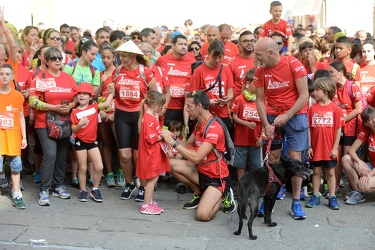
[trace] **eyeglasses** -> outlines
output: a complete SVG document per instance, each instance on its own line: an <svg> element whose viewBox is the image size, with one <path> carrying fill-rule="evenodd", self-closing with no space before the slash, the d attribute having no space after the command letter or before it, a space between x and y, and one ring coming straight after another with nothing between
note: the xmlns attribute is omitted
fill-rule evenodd
<svg viewBox="0 0 375 250"><path fill-rule="evenodd" d="M200 48L198 47L191 47L189 50L189 52L191 52L195 50L196 51L200 50Z"/></svg>
<svg viewBox="0 0 375 250"><path fill-rule="evenodd" d="M57 41L61 40L61 37L57 36L51 36L50 39L53 40L57 40Z"/></svg>
<svg viewBox="0 0 375 250"><path fill-rule="evenodd" d="M63 57L61 56L52 56L48 59L53 62L54 62L58 60L61 61L63 60Z"/></svg>
<svg viewBox="0 0 375 250"><path fill-rule="evenodd" d="M243 43L255 43L258 41L256 39L246 40L248 39L240 41Z"/></svg>
<svg viewBox="0 0 375 250"><path fill-rule="evenodd" d="M142 51L144 54L151 53L151 51L149 50L142 50Z"/></svg>
<svg viewBox="0 0 375 250"><path fill-rule="evenodd" d="M133 40L137 39L140 40L140 37L138 36L132 36L131 39Z"/></svg>
<svg viewBox="0 0 375 250"><path fill-rule="evenodd" d="M281 41L277 41L276 44L278 45L282 45L284 43Z"/></svg>

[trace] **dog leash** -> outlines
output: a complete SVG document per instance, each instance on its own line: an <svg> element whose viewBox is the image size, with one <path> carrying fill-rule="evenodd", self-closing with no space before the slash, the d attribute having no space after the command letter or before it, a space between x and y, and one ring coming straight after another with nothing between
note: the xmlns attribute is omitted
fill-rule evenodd
<svg viewBox="0 0 375 250"><path fill-rule="evenodd" d="M264 160L264 164L265 164L269 172L268 179L268 184L265 191L265 195L268 196L270 192L272 184L273 183L279 183L280 185L284 185L283 184L280 179L276 176L272 168L269 164L268 160L268 156L269 156L273 138L269 139L268 137L268 142ZM271 126L274 132L275 129L275 126L273 125L271 125Z"/></svg>

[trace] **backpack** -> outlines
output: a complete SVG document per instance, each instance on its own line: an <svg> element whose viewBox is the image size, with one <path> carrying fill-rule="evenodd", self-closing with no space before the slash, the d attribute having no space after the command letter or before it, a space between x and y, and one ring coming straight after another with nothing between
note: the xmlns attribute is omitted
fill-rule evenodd
<svg viewBox="0 0 375 250"><path fill-rule="evenodd" d="M206 137L207 131L208 129L216 119L222 127L224 131L225 137L225 144L226 150L224 153L220 153L214 146L214 152L217 158L219 159L219 154L221 154L223 155L225 160L229 165L233 165L234 157L235 153L235 149L234 144L232 140L229 132L225 124L219 117L215 116L211 117L213 118L210 118L205 127L204 132L204 137Z"/></svg>
<svg viewBox="0 0 375 250"><path fill-rule="evenodd" d="M347 93L351 99L353 103L354 100L353 91L353 86L357 86L357 84L353 81L349 81L346 87ZM360 88L360 92L362 101L362 111L366 108L367 104L367 101Z"/></svg>
<svg viewBox="0 0 375 250"><path fill-rule="evenodd" d="M92 78L93 80L95 75L96 69L96 68L90 64L89 63L91 74L92 74ZM69 63L69 67L70 66L74 69L73 70L71 74L72 76L74 72L77 65L77 62L79 61L74 61L71 65Z"/></svg>

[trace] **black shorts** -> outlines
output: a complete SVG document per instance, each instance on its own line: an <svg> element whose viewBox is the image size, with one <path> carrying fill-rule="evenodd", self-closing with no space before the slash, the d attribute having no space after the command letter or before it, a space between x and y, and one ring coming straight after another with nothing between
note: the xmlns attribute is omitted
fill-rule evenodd
<svg viewBox="0 0 375 250"><path fill-rule="evenodd" d="M336 166L337 162L337 160L324 160L320 161L310 162L313 167L322 167L327 169L332 168L334 168Z"/></svg>
<svg viewBox="0 0 375 250"><path fill-rule="evenodd" d="M354 142L356 140L356 136L346 136L344 135L340 137L340 140L339 145L347 146L351 146Z"/></svg>
<svg viewBox="0 0 375 250"><path fill-rule="evenodd" d="M225 194L229 191L230 185L227 183L230 183L229 177L223 178L225 179L215 178L211 178L203 174L198 171L199 179L199 183L200 189L202 193L210 186L212 186L218 189L218 190L224 194Z"/></svg>
<svg viewBox="0 0 375 250"><path fill-rule="evenodd" d="M128 112L116 109L114 118L115 124L115 131L119 149L128 148L133 148L134 150L138 150L138 142L139 138L138 127L138 121L140 113L138 112Z"/></svg>
<svg viewBox="0 0 375 250"><path fill-rule="evenodd" d="M184 125L183 110L184 109L174 110L167 109L164 116L165 116L164 122L164 126L168 126L170 123L171 122L175 120L178 121L182 122Z"/></svg>
<svg viewBox="0 0 375 250"><path fill-rule="evenodd" d="M83 141L78 138L75 138L74 148L76 151L85 150L90 150L94 148L97 148L99 145L97 141L91 142L93 143L88 143Z"/></svg>

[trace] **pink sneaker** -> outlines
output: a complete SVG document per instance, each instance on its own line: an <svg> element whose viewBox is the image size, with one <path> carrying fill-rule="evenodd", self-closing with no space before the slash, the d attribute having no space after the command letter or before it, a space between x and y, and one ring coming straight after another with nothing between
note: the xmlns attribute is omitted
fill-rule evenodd
<svg viewBox="0 0 375 250"><path fill-rule="evenodd" d="M164 212L164 209L158 206L156 202L152 201L151 204L152 205L158 209L159 210L161 211L159 212Z"/></svg>
<svg viewBox="0 0 375 250"><path fill-rule="evenodd" d="M143 205L141 206L140 213L144 214L155 215L161 214L162 211L152 203L151 204Z"/></svg>

